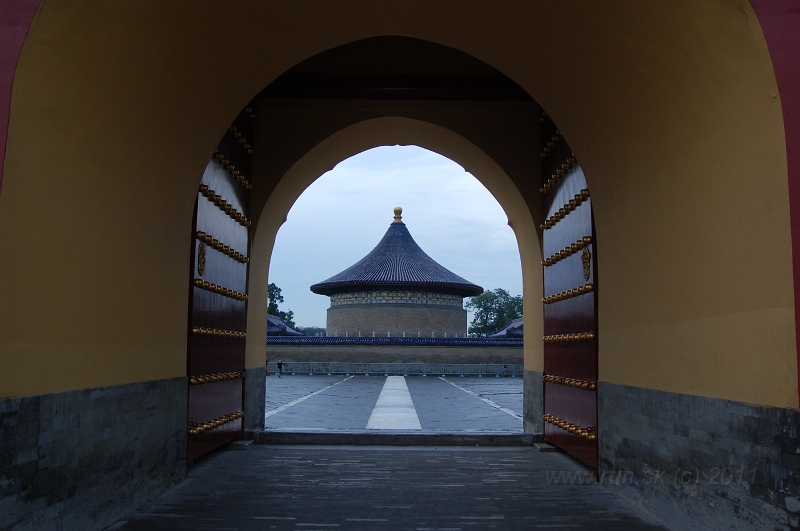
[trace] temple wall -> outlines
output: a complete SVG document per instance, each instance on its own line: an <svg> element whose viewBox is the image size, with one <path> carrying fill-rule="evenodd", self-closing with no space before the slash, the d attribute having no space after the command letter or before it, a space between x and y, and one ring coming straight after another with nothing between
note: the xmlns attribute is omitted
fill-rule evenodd
<svg viewBox="0 0 800 531"><path fill-rule="evenodd" d="M327 311L327 336L371 336L388 336L395 337L404 335L408 337L465 337L467 328L466 310L457 307L432 305L379 304L363 304L331 307Z"/></svg>
<svg viewBox="0 0 800 531"><path fill-rule="evenodd" d="M269 361L326 362L363 363L415 363L419 362L432 363L473 364L478 363L501 364L523 364L523 346L416 346L388 345L267 345Z"/></svg>

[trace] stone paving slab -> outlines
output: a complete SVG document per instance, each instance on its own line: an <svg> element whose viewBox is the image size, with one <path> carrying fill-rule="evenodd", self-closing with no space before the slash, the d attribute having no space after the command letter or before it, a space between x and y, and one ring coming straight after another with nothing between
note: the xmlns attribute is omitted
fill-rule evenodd
<svg viewBox="0 0 800 531"><path fill-rule="evenodd" d="M427 430L447 430L522 431L522 380L509 378L501 379L456 378L447 380L472 391L480 395L491 387L495 393L501 390L519 393L519 406L516 412L520 418L515 418L493 407L473 396L437 377L431 378L418 378L407 378L409 389L417 409L423 428ZM491 380L491 384L488 384L477 390L473 390L476 381Z"/></svg>
<svg viewBox="0 0 800 531"><path fill-rule="evenodd" d="M319 445L377 445L410 446L418 445L433 446L528 446L534 443L534 435L518 432L452 431L448 432L387 430L333 430L315 431L284 429L259 432L255 434L255 442L261 444L285 445L290 444ZM555 447L548 446L543 451L557 451ZM541 452L542 446L537 446Z"/></svg>
<svg viewBox="0 0 800 531"><path fill-rule="evenodd" d="M266 426L268 430L360 430L365 429L386 378L382 376L295 376L285 375L279 379L274 375L267 378ZM461 431L522 432L522 378L449 378L445 381L438 377L410 376L405 379L423 431ZM313 393L318 393L273 415L269 412ZM484 397L516 414L519 418L510 415L483 401L478 397ZM448 381L472 392L474 396L452 385Z"/></svg>
<svg viewBox="0 0 800 531"><path fill-rule="evenodd" d="M285 376L280 379L270 376L267 380L267 394L269 398L271 387L276 397L282 397L287 386L293 393L285 399L276 400L288 402L288 398L307 391L319 390L320 386L317 379L325 379L326 386L341 380L341 383L296 405L266 419L266 428L299 428L322 429L326 428L365 429L385 381L385 377L367 377L363 376L349 377Z"/></svg>
<svg viewBox="0 0 800 531"><path fill-rule="evenodd" d="M345 377L341 375L331 376L293 376L284 374L280 379L276 374L272 374L266 378L266 398L265 402L266 410L268 411L305 395L321 389L336 382L343 380Z"/></svg>
<svg viewBox="0 0 800 531"><path fill-rule="evenodd" d="M237 530L316 531L403 531L457 531L549 529L579 529L631 531L663 529L643 519L593 480L590 472L564 454L539 452L532 448L321 447L254 445L242 452L216 452L197 462L186 481L111 528L129 531Z"/></svg>
<svg viewBox="0 0 800 531"><path fill-rule="evenodd" d="M470 390L481 396L489 399L522 415L523 407L523 395L522 390L523 380L519 378L463 378L447 377L448 380L460 386Z"/></svg>

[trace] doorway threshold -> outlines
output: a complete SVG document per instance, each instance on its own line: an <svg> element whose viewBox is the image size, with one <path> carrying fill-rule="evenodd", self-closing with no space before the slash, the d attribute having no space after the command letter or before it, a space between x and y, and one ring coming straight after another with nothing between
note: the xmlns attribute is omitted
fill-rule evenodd
<svg viewBox="0 0 800 531"><path fill-rule="evenodd" d="M287 445L381 445L404 446L531 446L534 442L534 434L506 432L464 431L454 432L383 430L342 430L283 429L279 430L267 430L255 433L253 438L257 444Z"/></svg>

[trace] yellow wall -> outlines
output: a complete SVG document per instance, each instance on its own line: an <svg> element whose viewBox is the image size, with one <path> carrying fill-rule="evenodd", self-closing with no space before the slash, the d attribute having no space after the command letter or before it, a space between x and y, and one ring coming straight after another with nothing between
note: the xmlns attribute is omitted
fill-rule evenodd
<svg viewBox="0 0 800 531"><path fill-rule="evenodd" d="M184 373L190 227L194 196L202 170L226 126L259 90L294 64L325 49L379 34L420 38L457 48L499 69L527 90L556 121L586 171L595 206L600 282L600 378L607 381L782 406L798 406L784 135L777 89L763 36L749 4L728 2L506 2L346 1L335 3L245 1L234 3L147 0L123 2L61 0L44 2L29 33L17 68L0 206L0 396L22 395L175 376ZM541 289L526 270L526 316L536 315L529 294ZM250 320L249 351L263 346ZM250 301L263 300L255 287Z"/></svg>

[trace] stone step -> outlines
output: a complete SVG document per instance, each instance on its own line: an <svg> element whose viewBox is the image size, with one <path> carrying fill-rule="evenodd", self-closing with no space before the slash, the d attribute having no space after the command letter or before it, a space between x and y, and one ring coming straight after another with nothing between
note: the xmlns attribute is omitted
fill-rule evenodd
<svg viewBox="0 0 800 531"><path fill-rule="evenodd" d="M517 433L496 433L475 432L471 433L429 432L408 432L393 430L316 431L311 430L267 430L253 434L256 444L289 445L365 445L426 446L531 446L535 440L533 434Z"/></svg>

